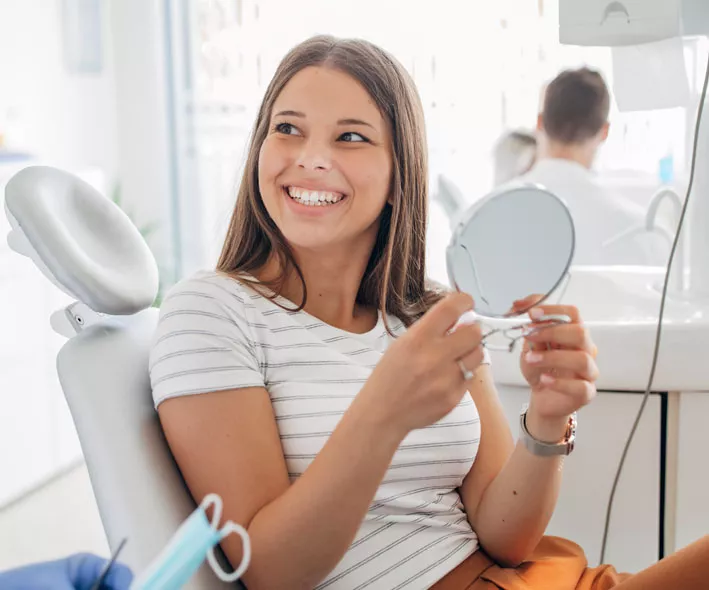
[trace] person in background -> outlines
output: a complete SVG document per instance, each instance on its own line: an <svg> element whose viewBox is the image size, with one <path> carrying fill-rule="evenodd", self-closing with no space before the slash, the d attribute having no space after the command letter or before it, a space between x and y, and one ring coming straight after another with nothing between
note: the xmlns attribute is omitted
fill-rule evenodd
<svg viewBox="0 0 709 590"><path fill-rule="evenodd" d="M0 573L0 589L5 590L92 590L101 575L108 560L92 554L78 554L54 561L30 565ZM124 564L114 563L111 567L101 585L99 590L128 590L133 578L131 571Z"/></svg>
<svg viewBox="0 0 709 590"><path fill-rule="evenodd" d="M494 185L498 186L513 180L529 171L535 162L537 153L537 139L534 133L528 130L510 130L503 134L497 142L493 151L494 169Z"/></svg>
<svg viewBox="0 0 709 590"><path fill-rule="evenodd" d="M592 169L594 161L609 132L610 95L603 78L598 72L584 67L579 69L562 71L546 88L538 121L538 142L536 163L519 180L543 185L566 202L576 225L576 252L574 261L575 265L615 265L622 264L665 265L669 250L657 243L657 236L640 233L612 242L612 240L630 228L644 225L645 212L642 207L603 186Z"/></svg>

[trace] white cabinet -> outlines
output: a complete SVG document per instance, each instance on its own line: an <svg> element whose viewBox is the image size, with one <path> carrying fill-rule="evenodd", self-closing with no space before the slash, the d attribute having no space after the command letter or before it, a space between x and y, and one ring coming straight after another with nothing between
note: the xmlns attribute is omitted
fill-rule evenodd
<svg viewBox="0 0 709 590"><path fill-rule="evenodd" d="M579 412L578 441L575 451L565 460L563 484L556 510L546 533L567 538L582 546L587 555L590 565L598 565L605 519L606 507L619 460L643 396L635 393L601 392L591 404ZM616 494L605 561L615 566L619 571L636 572L657 562L659 547L661 442L661 396L652 394L649 400L632 444ZM528 399L528 388L498 385L498 391L514 435L518 435L519 413L521 407Z"/></svg>
<svg viewBox="0 0 709 590"><path fill-rule="evenodd" d="M709 393L683 392L680 396L679 414L678 445L676 524L675 547L679 549L709 533Z"/></svg>

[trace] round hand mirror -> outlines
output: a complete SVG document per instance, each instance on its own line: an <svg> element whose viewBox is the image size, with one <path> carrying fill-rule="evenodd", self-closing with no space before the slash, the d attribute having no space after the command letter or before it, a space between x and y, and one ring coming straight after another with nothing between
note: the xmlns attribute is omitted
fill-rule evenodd
<svg viewBox="0 0 709 590"><path fill-rule="evenodd" d="M510 320L494 320L521 315L548 298L559 286L566 277L573 258L575 243L575 229L568 209L561 199L539 185L520 184L512 187L495 191L474 204L462 217L454 232L447 250L447 265L450 282L455 289L470 294L475 300L475 319L471 317L466 321L478 321L482 316L488 325L510 326ZM555 323L570 321L566 316L548 316L540 320Z"/></svg>

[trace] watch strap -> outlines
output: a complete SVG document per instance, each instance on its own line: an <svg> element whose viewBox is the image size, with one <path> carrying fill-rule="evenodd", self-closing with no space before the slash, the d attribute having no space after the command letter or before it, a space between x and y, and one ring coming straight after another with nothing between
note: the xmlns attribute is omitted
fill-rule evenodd
<svg viewBox="0 0 709 590"><path fill-rule="evenodd" d="M549 443L541 441L533 437L527 429L526 424L527 407L525 404L520 415L520 440L528 451L534 455L543 457L564 455L568 455L573 451L576 441L576 436L577 416L575 412L569 417L566 434L563 441L559 443Z"/></svg>

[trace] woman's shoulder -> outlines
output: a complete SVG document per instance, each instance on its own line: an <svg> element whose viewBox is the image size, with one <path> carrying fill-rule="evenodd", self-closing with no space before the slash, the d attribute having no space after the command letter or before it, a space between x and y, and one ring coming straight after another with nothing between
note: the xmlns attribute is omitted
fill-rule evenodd
<svg viewBox="0 0 709 590"><path fill-rule="evenodd" d="M246 284L233 277L214 270L201 270L177 282L166 294L161 306L161 315L178 312L182 310L198 311L233 316L235 312L238 317L252 314L246 311L255 308L254 301L261 296Z"/></svg>
<svg viewBox="0 0 709 590"><path fill-rule="evenodd" d="M171 397L235 388L264 386L258 367L263 360L253 331L260 321L255 306L250 302L247 288L228 276L212 271L201 271L181 280L168 291L161 305L159 321L155 332L150 355L150 376L156 406Z"/></svg>
<svg viewBox="0 0 709 590"><path fill-rule="evenodd" d="M254 291L238 279L215 270L200 270L191 275L180 280L169 289L164 299L165 302L190 295L201 296L219 301L232 303L235 299L245 304L254 296Z"/></svg>

